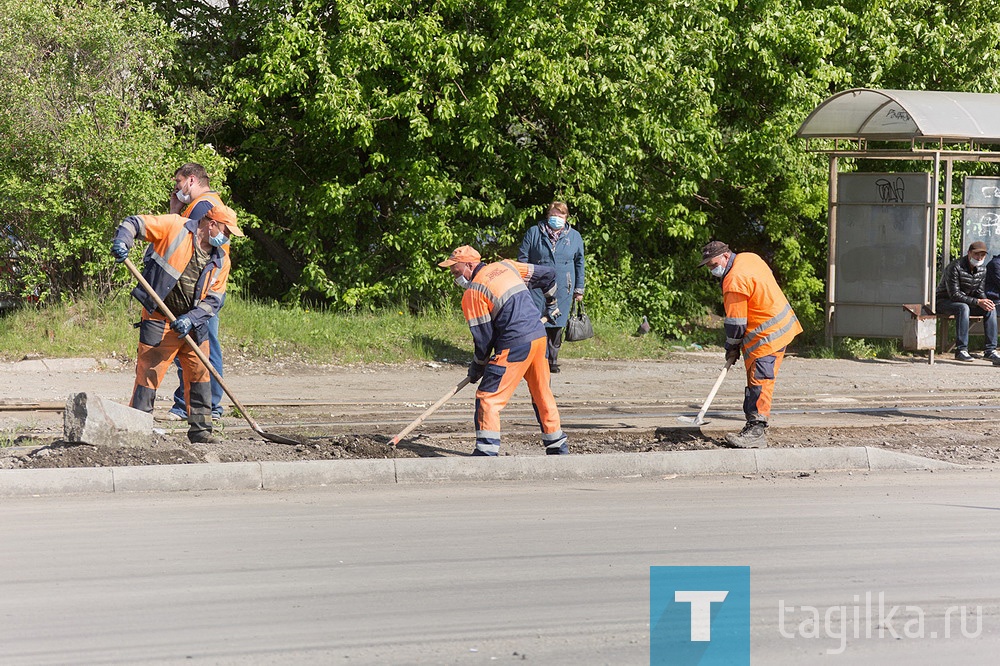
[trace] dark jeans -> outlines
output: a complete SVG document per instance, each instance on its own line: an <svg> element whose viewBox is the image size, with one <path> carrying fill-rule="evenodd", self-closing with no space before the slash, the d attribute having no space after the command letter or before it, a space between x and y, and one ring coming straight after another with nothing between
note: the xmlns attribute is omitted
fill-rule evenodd
<svg viewBox="0 0 1000 666"><path fill-rule="evenodd" d="M937 305L937 312L941 314L950 314L955 316L956 326L956 350L968 350L968 343L970 324L970 316L983 316L985 339L985 352L989 353L997 348L997 310L986 311L975 305L971 306L963 302L958 302L947 300L938 300Z"/></svg>
<svg viewBox="0 0 1000 666"><path fill-rule="evenodd" d="M223 375L223 361L221 345L219 341L219 318L216 314L205 323L208 332L207 337L209 345L209 359L212 366L219 372L220 376ZM186 417L187 409L184 398L184 386L183 375L179 360L175 360L179 385L174 394L174 404L170 411ZM213 416L221 416L222 412L221 403L223 392L221 385L212 376L211 381L211 409Z"/></svg>

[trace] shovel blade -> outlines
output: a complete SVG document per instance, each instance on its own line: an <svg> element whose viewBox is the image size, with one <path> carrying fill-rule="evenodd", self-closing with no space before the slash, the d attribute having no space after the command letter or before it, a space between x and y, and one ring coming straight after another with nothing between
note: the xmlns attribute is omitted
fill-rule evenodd
<svg viewBox="0 0 1000 666"><path fill-rule="evenodd" d="M678 416L677 420L683 423L691 424L696 425L702 425L708 422L703 419L697 417L683 416Z"/></svg>

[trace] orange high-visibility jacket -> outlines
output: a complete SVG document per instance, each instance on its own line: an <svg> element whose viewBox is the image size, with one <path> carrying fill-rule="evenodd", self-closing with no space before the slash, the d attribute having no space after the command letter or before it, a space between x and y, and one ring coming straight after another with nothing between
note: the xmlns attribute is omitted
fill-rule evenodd
<svg viewBox="0 0 1000 666"><path fill-rule="evenodd" d="M545 331L540 321L539 312L532 300L529 289L540 288L548 301L555 301L555 271L550 267L504 260L489 264L481 263L474 269L471 283L463 294L462 309L472 333L475 347L474 359L483 366L494 352L520 345L530 344L534 340L545 336Z"/></svg>
<svg viewBox="0 0 1000 666"><path fill-rule="evenodd" d="M162 215L136 215L125 218L117 230L115 237L131 248L136 238L151 242L152 251L144 259L142 274L162 300L173 288L193 257L198 221L174 214ZM187 314L196 326L203 323L216 314L221 307L227 284L231 266L227 250L223 247L212 247L210 254L210 260L201 273L193 295L194 308L187 313L173 313L177 316ZM151 313L158 307L142 287L136 287L131 294Z"/></svg>
<svg viewBox="0 0 1000 666"><path fill-rule="evenodd" d="M772 354L785 347L803 330L789 303L777 283L770 268L761 257L752 253L740 253L732 256L722 283L725 312L726 350L741 346L744 359L751 360Z"/></svg>

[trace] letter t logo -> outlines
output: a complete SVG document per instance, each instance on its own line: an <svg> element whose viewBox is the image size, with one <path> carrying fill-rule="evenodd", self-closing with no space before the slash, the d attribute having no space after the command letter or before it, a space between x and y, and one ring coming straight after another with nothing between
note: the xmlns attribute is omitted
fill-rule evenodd
<svg viewBox="0 0 1000 666"><path fill-rule="evenodd" d="M690 641L695 642L707 642L711 640L711 602L723 602L728 595L728 591L708 591L676 590L674 596L674 602L691 603L690 616Z"/></svg>

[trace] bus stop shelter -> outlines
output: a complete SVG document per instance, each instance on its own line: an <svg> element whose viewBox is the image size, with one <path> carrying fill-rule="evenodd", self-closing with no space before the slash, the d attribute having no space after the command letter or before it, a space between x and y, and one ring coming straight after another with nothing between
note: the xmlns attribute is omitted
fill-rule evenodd
<svg viewBox="0 0 1000 666"><path fill-rule="evenodd" d="M811 112L795 135L807 141L807 149L829 155L829 247L825 312L827 344L837 337L877 337L900 338L913 315L904 310L903 304L920 304L925 312L934 312L937 271L951 260L953 224L960 224L962 248L977 240L986 241L991 256L1000 253L1000 174L965 176L956 189L954 168L955 162L1000 162L1000 153L987 148L1000 145L1000 94L866 89L852 89L831 96ZM918 171L861 171L862 166L875 160L926 164ZM841 173L842 160L850 158L859 169ZM927 348L933 363L934 337Z"/></svg>

